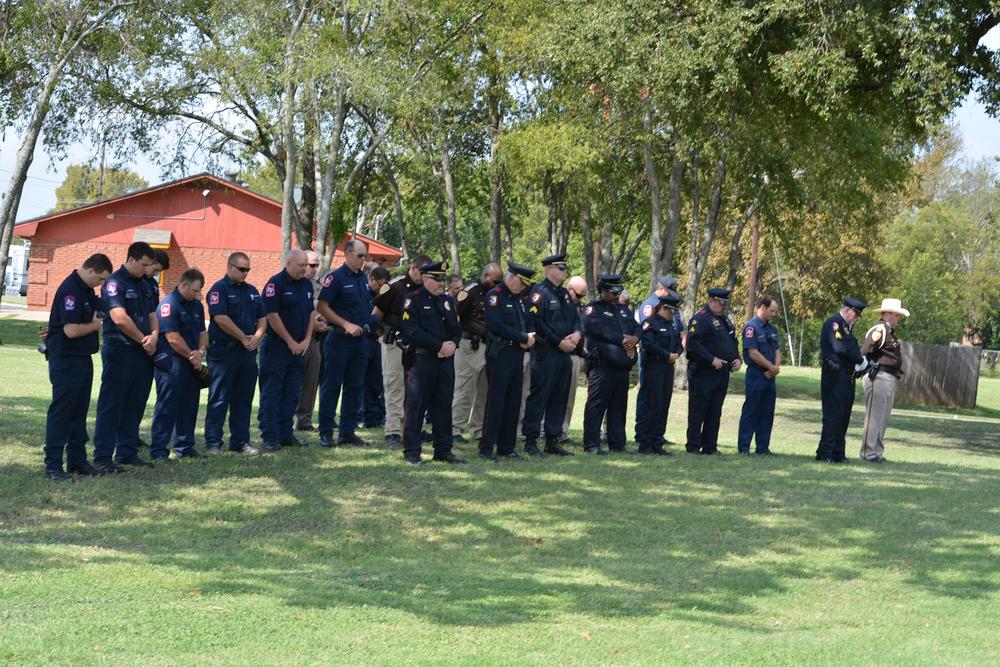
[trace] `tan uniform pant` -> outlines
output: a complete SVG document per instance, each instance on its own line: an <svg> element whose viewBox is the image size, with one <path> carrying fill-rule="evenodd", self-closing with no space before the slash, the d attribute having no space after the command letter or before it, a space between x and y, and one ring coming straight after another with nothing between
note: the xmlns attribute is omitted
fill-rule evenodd
<svg viewBox="0 0 1000 667"><path fill-rule="evenodd" d="M523 420L525 412L526 401L530 393L531 381L531 355L529 349L523 356L523 376L520 409L519 414L521 418L520 428L518 429L519 437L523 438Z"/></svg>
<svg viewBox="0 0 1000 667"><path fill-rule="evenodd" d="M462 435L467 429L470 438L477 440L481 438L485 412L485 408L488 386L486 370L485 343L480 343L478 350L472 351L472 341L462 338L455 355L455 383L452 410L453 414L452 435Z"/></svg>
<svg viewBox="0 0 1000 667"><path fill-rule="evenodd" d="M308 430L312 428L312 417L315 406L318 385L322 368L322 351L323 339L312 339L304 357L305 364L302 387L295 413L295 427L299 430Z"/></svg>
<svg viewBox="0 0 1000 667"><path fill-rule="evenodd" d="M391 435L402 436L403 409L405 394L405 377L402 359L402 350L395 344L389 345L380 342L382 357L382 372L386 413L384 432L386 436Z"/></svg>
<svg viewBox="0 0 1000 667"><path fill-rule="evenodd" d="M884 438L893 404L896 390L897 380L893 375L885 372L879 372L873 382L866 375L863 381L865 396L865 418L860 455L863 460L872 460L882 458L884 454Z"/></svg>
<svg viewBox="0 0 1000 667"><path fill-rule="evenodd" d="M573 413L578 386L578 380L582 365L583 359L581 356L574 354L571 357L572 371L570 387L567 401L566 414L562 430L563 435L568 433Z"/></svg>

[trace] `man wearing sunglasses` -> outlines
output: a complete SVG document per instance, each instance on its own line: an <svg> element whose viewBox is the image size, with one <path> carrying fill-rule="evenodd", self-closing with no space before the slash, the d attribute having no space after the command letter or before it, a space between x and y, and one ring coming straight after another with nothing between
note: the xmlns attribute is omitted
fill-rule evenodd
<svg viewBox="0 0 1000 667"><path fill-rule="evenodd" d="M734 326L727 314L729 303L730 290L722 288L710 288L708 292L708 303L691 318L688 328L686 352L689 361L688 420L686 449L688 453L718 454L718 435L723 404L727 393L730 373L739 371L742 366Z"/></svg>
<svg viewBox="0 0 1000 667"><path fill-rule="evenodd" d="M210 318L208 355L211 378L204 427L207 454L221 454L224 424L228 410L230 436L228 450L249 455L257 454L258 450L250 445L250 425L252 406L258 375L257 351L267 328L266 312L259 291L246 280L252 267L249 258L244 252L234 252L228 257L226 275L209 289L207 300Z"/></svg>
<svg viewBox="0 0 1000 667"><path fill-rule="evenodd" d="M531 289L528 307L529 318L536 333L536 344L531 351L531 389L526 403L522 429L525 439L525 452L531 456L542 456L543 452L538 449L537 443L542 431L542 422L544 417L545 453L566 456L573 455L557 443L564 420L572 371L571 355L582 338L579 314L564 284L568 276L566 253L545 257L542 261L545 278Z"/></svg>

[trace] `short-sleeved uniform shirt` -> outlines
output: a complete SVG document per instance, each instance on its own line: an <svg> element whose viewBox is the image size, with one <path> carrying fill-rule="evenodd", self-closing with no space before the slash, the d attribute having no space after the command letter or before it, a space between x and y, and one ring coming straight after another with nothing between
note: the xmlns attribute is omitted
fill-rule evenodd
<svg viewBox="0 0 1000 667"><path fill-rule="evenodd" d="M210 345L214 346L219 345L224 346L230 343L241 344L241 341L236 341L215 322L215 316L228 316L242 332L248 335L255 333L258 319L266 317L264 303L256 287L248 283L236 284L226 275L211 287L207 297L209 314L212 320L208 329Z"/></svg>
<svg viewBox="0 0 1000 667"><path fill-rule="evenodd" d="M309 327L310 316L314 309L312 281L304 278L297 280L293 279L285 269L271 278L265 285L262 298L266 314L278 313L288 333L297 341L302 341ZM269 324L268 335L276 339L282 340Z"/></svg>
<svg viewBox="0 0 1000 667"><path fill-rule="evenodd" d="M756 365L750 357L750 349L757 349L772 365L776 360L776 355L780 347L779 336L776 327L769 322L765 323L756 315L743 326L741 338L743 342L743 359L747 366L748 372L752 369L764 370Z"/></svg>
<svg viewBox="0 0 1000 667"><path fill-rule="evenodd" d="M104 311L109 313L114 308L123 308L141 333L146 336L152 332L150 316L157 304L150 303L148 295L149 287L144 277L133 278L123 266L110 276L103 286L101 293ZM113 321L111 317L104 317L103 326L104 346L141 346L138 342L125 335Z"/></svg>
<svg viewBox="0 0 1000 667"><path fill-rule="evenodd" d="M641 325L647 319L655 315L656 311L659 306L660 300L655 293L646 299L636 312L637 320ZM680 316L680 312L678 308L671 306L669 308L673 314L672 324L679 336L683 335L684 329L683 322Z"/></svg>
<svg viewBox="0 0 1000 667"><path fill-rule="evenodd" d="M200 334L205 331L204 310L202 303L195 299L188 301L176 289L161 301L157 309L157 317L159 322L160 336L157 343L157 351L178 355L168 341L165 334L172 332L180 333L188 347L192 350L198 350Z"/></svg>
<svg viewBox="0 0 1000 667"><path fill-rule="evenodd" d="M65 335L63 328L65 324L88 324L92 322L96 314L100 309L100 302L93 289L85 284L75 269L61 284L55 293L48 322L48 337L46 342L49 355L58 357L75 356L90 356L99 350L99 337L96 331L81 337L69 338Z"/></svg>
<svg viewBox="0 0 1000 667"><path fill-rule="evenodd" d="M367 279L363 272L359 271L355 273L345 264L330 273L324 278L323 287L319 295L319 300L327 303L332 310L347 321L362 327L370 323L372 307L371 295Z"/></svg>
<svg viewBox="0 0 1000 667"><path fill-rule="evenodd" d="M689 360L695 363L697 370L710 369L713 358L717 357L728 363L722 370L729 370L728 362L739 359L739 352L735 334L735 327L726 315L714 315L707 304L691 318L688 328L686 353Z"/></svg>

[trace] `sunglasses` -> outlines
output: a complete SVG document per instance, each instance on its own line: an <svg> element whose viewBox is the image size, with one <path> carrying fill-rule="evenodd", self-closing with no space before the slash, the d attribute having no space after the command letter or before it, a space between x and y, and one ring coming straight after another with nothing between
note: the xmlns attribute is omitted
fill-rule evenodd
<svg viewBox="0 0 1000 667"><path fill-rule="evenodd" d="M320 264L316 263L311 263L307 265L311 268L318 268Z"/></svg>
<svg viewBox="0 0 1000 667"><path fill-rule="evenodd" d="M249 272L252 269L249 267L242 267L235 265L230 264L230 266L245 274Z"/></svg>
<svg viewBox="0 0 1000 667"><path fill-rule="evenodd" d="M354 256L361 258L367 258L369 254L365 253L360 253Z"/></svg>
<svg viewBox="0 0 1000 667"><path fill-rule="evenodd" d="M568 264L564 263L555 263L550 266L552 266L557 269L564 271L568 270Z"/></svg>

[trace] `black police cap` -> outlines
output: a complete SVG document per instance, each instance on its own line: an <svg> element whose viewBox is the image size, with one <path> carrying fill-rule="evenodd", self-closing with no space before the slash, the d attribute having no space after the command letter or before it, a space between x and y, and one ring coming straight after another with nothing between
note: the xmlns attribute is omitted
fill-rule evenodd
<svg viewBox="0 0 1000 667"><path fill-rule="evenodd" d="M541 263L543 267L558 263L566 263L567 253L561 253L548 256L542 259Z"/></svg>
<svg viewBox="0 0 1000 667"><path fill-rule="evenodd" d="M448 265L446 261L425 264L420 267L421 275L428 275L435 279L442 280L447 276Z"/></svg>
<svg viewBox="0 0 1000 667"><path fill-rule="evenodd" d="M525 265L514 262L508 262L508 271L517 276L526 284L531 284L536 273L534 269Z"/></svg>
<svg viewBox="0 0 1000 667"><path fill-rule="evenodd" d="M666 306L675 307L680 304L680 300L679 295L675 292L671 291L666 295L658 297L660 306Z"/></svg>
<svg viewBox="0 0 1000 667"><path fill-rule="evenodd" d="M710 288L708 291L708 295L710 298L725 299L729 299L731 291L727 289L723 288Z"/></svg>
<svg viewBox="0 0 1000 667"><path fill-rule="evenodd" d="M843 305L859 312L863 311L868 305L864 302L852 297L848 297L843 300Z"/></svg>

